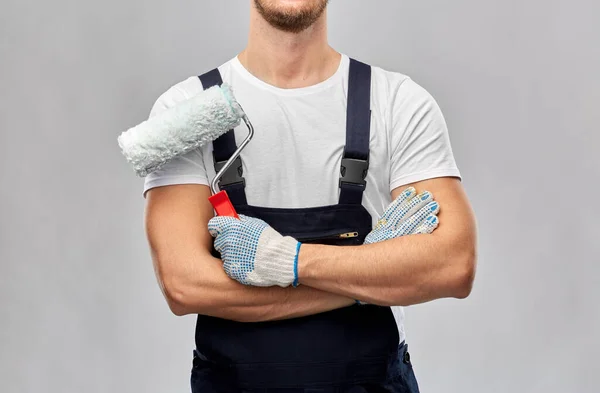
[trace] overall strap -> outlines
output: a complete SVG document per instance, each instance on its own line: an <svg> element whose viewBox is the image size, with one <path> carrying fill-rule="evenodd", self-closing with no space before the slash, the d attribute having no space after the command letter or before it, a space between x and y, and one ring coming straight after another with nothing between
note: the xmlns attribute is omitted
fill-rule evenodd
<svg viewBox="0 0 600 393"><path fill-rule="evenodd" d="M245 205L247 204L245 192L245 180L243 176L243 170L241 157L238 157L223 175L219 182L219 188L226 191L234 206ZM213 141L213 160L216 173L218 173L225 163L234 153L237 147L233 128ZM218 67L199 76L201 82L204 90L216 85L220 86L223 82Z"/></svg>
<svg viewBox="0 0 600 393"><path fill-rule="evenodd" d="M363 192L366 187L366 180L369 164L369 147L371 112L370 108L371 92L371 66L350 58L348 86L346 136L346 143L341 163L341 175L339 180L340 192L339 204L361 204Z"/></svg>

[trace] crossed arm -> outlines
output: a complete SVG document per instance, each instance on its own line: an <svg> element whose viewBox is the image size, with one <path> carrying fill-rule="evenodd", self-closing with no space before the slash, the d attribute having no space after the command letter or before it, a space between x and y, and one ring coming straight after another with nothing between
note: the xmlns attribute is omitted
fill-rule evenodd
<svg viewBox="0 0 600 393"><path fill-rule="evenodd" d="M172 312L177 315L196 314L208 315L243 322L253 322L292 318L328 311L353 304L353 300L344 296L326 292L306 286L291 288L272 287L264 288L245 286L228 277L223 269L221 260L213 257L210 252L213 239L207 230L208 222L214 215L213 209L208 200L210 193L209 187L200 185L176 185L151 189L147 193L147 202L145 218L145 225L156 275L162 292Z"/></svg>
<svg viewBox="0 0 600 393"><path fill-rule="evenodd" d="M326 291L356 298L371 304L392 306L396 305L407 306L446 297L465 298L470 294L475 273L476 261L476 238L475 219L459 180L452 178L438 178L413 184L416 190L429 190L440 205L439 226L432 234L402 236L385 241L352 248L315 245L303 245L300 250L298 272L300 284ZM401 191L397 189L392 192L392 199L396 198Z"/></svg>
<svg viewBox="0 0 600 393"><path fill-rule="evenodd" d="M208 222L213 216L212 206L208 203L209 188L201 185L181 185L156 188L148 191L145 224L155 270L160 287L173 313L177 315L202 314L238 321L251 322L291 318L323 312L351 305L357 299L380 305L410 305L444 297L465 298L470 292L475 270L476 246L474 218L460 182L451 178L440 178L412 184L418 191L429 190L442 207L439 214L440 224L434 233L427 235L410 235L374 244L352 247L302 245L298 267L300 286L293 288L244 286L225 274L220 261L210 254L212 238L207 229ZM394 199L399 193L398 189L391 194Z"/></svg>

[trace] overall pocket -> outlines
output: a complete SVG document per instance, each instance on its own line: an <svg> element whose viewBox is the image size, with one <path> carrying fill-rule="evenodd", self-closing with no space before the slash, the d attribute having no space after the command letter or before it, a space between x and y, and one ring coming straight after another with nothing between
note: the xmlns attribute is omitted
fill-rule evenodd
<svg viewBox="0 0 600 393"><path fill-rule="evenodd" d="M318 244L327 244L346 245L359 244L361 233L355 229L349 228L343 228L320 232L304 233L299 233L292 236L301 243L311 244L309 243Z"/></svg>

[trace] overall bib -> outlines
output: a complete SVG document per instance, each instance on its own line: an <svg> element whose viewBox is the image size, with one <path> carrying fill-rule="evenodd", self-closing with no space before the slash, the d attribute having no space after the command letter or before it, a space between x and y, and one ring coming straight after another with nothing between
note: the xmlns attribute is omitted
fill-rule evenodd
<svg viewBox="0 0 600 393"><path fill-rule="evenodd" d="M285 392L338 393L393 392L417 393L418 389L405 342L399 344L399 334L391 308L371 305L355 305L320 314L287 320L255 323L243 323L207 316L199 315L197 321L191 383L193 393ZM258 207L247 204L241 157L231 166L219 184L220 189L226 190L238 213L262 219L283 235L291 236L303 243L314 243L336 245L360 245L372 228L372 217L362 205L362 199L368 167L370 124L371 67L351 58L350 64L347 109L346 143L341 163L340 190L339 204L299 209ZM219 170L237 148L232 129L213 142L215 169ZM199 77L204 89L223 83L217 68Z"/></svg>

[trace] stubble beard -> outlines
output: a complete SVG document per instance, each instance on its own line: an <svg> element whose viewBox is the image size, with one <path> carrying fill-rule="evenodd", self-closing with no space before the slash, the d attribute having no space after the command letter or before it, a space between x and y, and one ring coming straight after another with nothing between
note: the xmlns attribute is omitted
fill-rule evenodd
<svg viewBox="0 0 600 393"><path fill-rule="evenodd" d="M270 25L279 30L292 33L299 33L307 29L315 23L321 16L327 7L329 0L307 0L302 6L294 7L284 7L277 4L278 0L253 0L258 12Z"/></svg>

